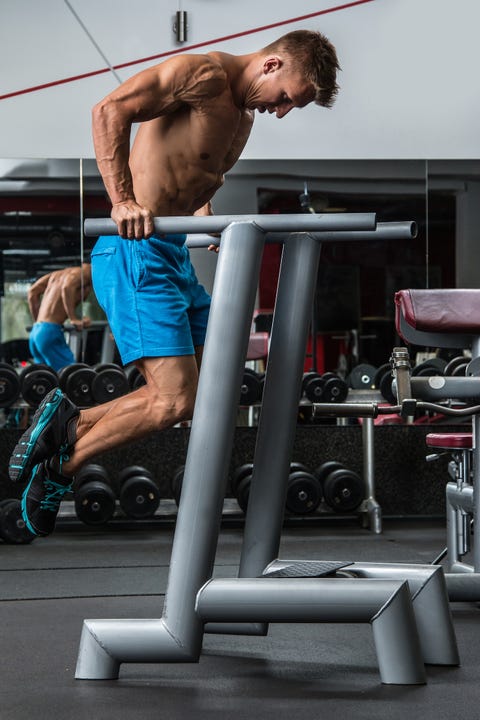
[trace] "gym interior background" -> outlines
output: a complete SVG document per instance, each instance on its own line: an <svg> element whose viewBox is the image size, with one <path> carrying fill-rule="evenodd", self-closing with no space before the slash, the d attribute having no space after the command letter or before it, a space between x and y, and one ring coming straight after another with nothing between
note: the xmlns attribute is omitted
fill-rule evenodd
<svg viewBox="0 0 480 720"><path fill-rule="evenodd" d="M316 212L375 212L380 222L414 220L419 226L415 241L331 243L323 247L318 281L315 359L319 373L334 372L347 378L357 366L382 367L400 340L395 332L393 295L400 288L480 288L478 229L480 222L480 147L477 130L480 100L472 74L480 59L475 33L480 19L476 0L464 0L460 8L445 0L366 0L338 5L327 0L290 2L228 1L136 2L133 27L131 2L5 0L0 38L1 67L0 114L0 359L21 370L30 320L26 300L28 285L42 273L88 260L93 241L82 233L83 218L109 216L109 204L92 155L89 108L121 79L176 52L248 52L297 27L319 28L336 43L342 67L338 104L329 112L310 107L281 121L259 116L249 146L214 199L215 214L302 213L301 196L307 189ZM26 546L3 546L5 582L0 611L15 627L15 617L34 633L35 653L45 652L34 618L42 611L62 659L73 663L78 637L70 626L59 640L53 617L99 615L103 597L114 596L117 606L103 614L134 613L137 592L148 616L155 597L164 595L171 537L175 524L174 478L185 460L189 429L182 426L96 460L116 482L127 466L142 466L153 478L162 500L153 519L126 518L121 508L111 522L91 526L76 519L73 503L67 503L55 539ZM375 427L375 484L386 527L377 536L362 524L359 512L337 513L322 503L315 513L286 513L285 545L293 551L305 544L321 552L344 553L351 542L357 545L360 558L428 562L442 546L445 530L445 489L449 457L426 464L425 436L431 428L427 422L414 426L393 423ZM280 635L279 643L310 654L306 676L270 644L266 658L273 672L261 668L264 646L242 641L242 655L253 655L254 670L243 657L236 667L229 642L213 643L208 663L221 679L208 688L204 707L190 694L180 699L185 682L191 690L207 680L197 669L168 671L160 696L173 714L211 717L216 710L224 712L221 659L227 659L229 675L240 677L227 712L235 717L302 712L334 715L340 706L347 715L359 718L358 707L365 701L365 717L404 717L408 696L374 695L377 680L369 654L339 657L349 681L342 682L327 653L322 666L329 693L317 688L316 651L302 633ZM71 669L59 679L39 678L21 704L15 699L23 690L13 679L4 717L19 719L36 710L34 693L45 693L46 706L79 718L89 702L111 704L97 717L149 717L156 709L155 693L144 706L135 686L142 671L125 675L131 694L122 709L112 683L79 698ZM333 459L361 477L363 469L362 427L354 422L317 421L300 412L293 460L312 470ZM233 575L244 515L232 487L236 469L252 460L258 414L251 408L240 408L223 523L220 560ZM417 695L424 717L442 717L440 707L451 708L469 700L477 659L462 647L466 664L463 699L455 695L450 677L435 675L435 690L445 696ZM10 453L19 434L9 408L4 408L4 427L0 429L0 499L17 497L19 490L8 483L6 470ZM259 311L272 309L279 264L279 248L271 245L264 254L257 299ZM191 251L200 280L212 290L217 255L197 249ZM463 642L476 630L478 610L461 606L454 617ZM13 652L31 680L36 676L35 663L16 651L17 635L6 636L7 657ZM135 565L145 571L161 563L162 582L150 583L130 569ZM181 9L188 13L187 38L179 43L173 26ZM101 587L86 579L92 567L105 569ZM92 299L84 313L101 322L103 315ZM262 693L278 694L283 673L287 684L278 703ZM312 345L305 358L305 371L312 369ZM92 352L91 363L98 361L98 343ZM162 667L151 681L158 688ZM348 649L352 636L340 636ZM264 683L248 677L258 672ZM459 429L447 422L441 430ZM15 407L25 409L21 396Z"/></svg>

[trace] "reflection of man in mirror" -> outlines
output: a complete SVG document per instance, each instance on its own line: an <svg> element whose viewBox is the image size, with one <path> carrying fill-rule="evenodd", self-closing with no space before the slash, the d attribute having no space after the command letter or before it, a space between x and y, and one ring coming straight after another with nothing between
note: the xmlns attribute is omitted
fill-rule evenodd
<svg viewBox="0 0 480 720"><path fill-rule="evenodd" d="M28 289L28 304L34 323L30 334L29 345L34 362L47 364L56 371L74 362L75 358L65 339L63 327L64 322L69 321L78 331L89 325L90 321L88 317L78 318L77 313L77 307L80 302L86 300L92 289L91 272L91 265L85 262L82 266L62 269L45 275L40 278Z"/></svg>
<svg viewBox="0 0 480 720"><path fill-rule="evenodd" d="M219 52L177 55L128 79L94 107L91 121L97 164L112 205L111 215L117 226L119 235L100 237L91 252L93 286L97 300L105 312L123 363L134 363L147 382L129 394L92 408L77 409L58 388L45 397L32 424L15 448L8 471L12 480L29 480L23 496L23 516L28 528L38 536L52 533L61 498L71 489L77 471L93 456L192 418L197 388L198 374L205 336L210 299L196 277L183 234L154 235L153 216L212 215L211 200L224 181L224 174L237 162L250 135L256 112L269 114L277 121L311 103L330 108L338 91L336 77L339 66L335 48L321 33L298 29L253 52L242 55ZM138 122L139 126L131 146L131 129Z"/></svg>

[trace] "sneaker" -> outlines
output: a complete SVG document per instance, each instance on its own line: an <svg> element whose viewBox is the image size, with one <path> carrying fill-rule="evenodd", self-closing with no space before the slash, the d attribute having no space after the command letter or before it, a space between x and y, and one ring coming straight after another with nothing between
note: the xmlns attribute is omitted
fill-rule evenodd
<svg viewBox="0 0 480 720"><path fill-rule="evenodd" d="M43 398L34 415L30 426L23 434L13 451L9 466L9 475L12 482L25 482L30 476L34 467L47 458L70 451L76 440L76 421L80 411L66 396L59 387L53 389Z"/></svg>
<svg viewBox="0 0 480 720"><path fill-rule="evenodd" d="M48 465L48 460L34 467L31 480L25 489L22 498L22 517L29 531L33 534L39 536L45 536L51 534L54 530L59 507L64 495L72 490L73 478L67 478L53 471Z"/></svg>

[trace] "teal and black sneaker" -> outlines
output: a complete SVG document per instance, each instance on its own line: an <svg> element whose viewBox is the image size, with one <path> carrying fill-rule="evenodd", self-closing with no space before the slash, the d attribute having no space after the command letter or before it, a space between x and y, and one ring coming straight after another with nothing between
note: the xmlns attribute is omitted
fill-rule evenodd
<svg viewBox="0 0 480 720"><path fill-rule="evenodd" d="M69 451L73 446L76 440L76 430L77 420L80 411L67 397L59 387L53 389L43 398L34 415L30 426L22 435L11 456L9 466L9 477L14 482L25 482L30 476L34 467L46 459Z"/></svg>
<svg viewBox="0 0 480 720"><path fill-rule="evenodd" d="M34 467L31 480L25 489L22 498L22 517L29 531L33 534L39 536L45 536L51 534L54 530L59 507L64 495L72 490L73 478L67 478L52 470L48 465L48 460Z"/></svg>

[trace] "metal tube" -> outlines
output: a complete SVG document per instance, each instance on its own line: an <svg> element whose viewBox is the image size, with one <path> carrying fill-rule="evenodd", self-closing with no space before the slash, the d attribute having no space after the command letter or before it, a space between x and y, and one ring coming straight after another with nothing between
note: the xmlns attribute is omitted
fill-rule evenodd
<svg viewBox="0 0 480 720"><path fill-rule="evenodd" d="M363 563L359 562L346 567L344 573L364 578L376 578L396 580L407 580L412 596L413 605L422 651L423 658L425 663L446 665L458 665L460 661L449 603L449 599L443 569L439 566L390 563Z"/></svg>
<svg viewBox="0 0 480 720"><path fill-rule="evenodd" d="M266 566L277 557L281 535L290 463L293 449L311 310L316 284L321 245L307 233L290 235L284 244L271 334L270 345L254 459L254 463L239 571L239 577L255 577L261 574Z"/></svg>
<svg viewBox="0 0 480 720"><path fill-rule="evenodd" d="M356 623L369 622L383 607L404 582L397 580L369 580L344 578L230 578L210 580L202 587L197 595L196 612L203 621L237 622L302 622L348 622Z"/></svg>
<svg viewBox="0 0 480 720"><path fill-rule="evenodd" d="M221 233L230 225L234 223L248 223L255 226L263 232L274 231L280 232L319 231L345 231L374 230L376 226L376 213L331 213L327 214L294 214L272 215L268 214L247 216L243 215L217 215L197 217L191 216L154 217L154 226L156 234L187 233ZM84 224L85 236L112 235L118 235L117 224L111 218L87 218Z"/></svg>
<svg viewBox="0 0 480 720"><path fill-rule="evenodd" d="M445 577L449 598L451 602L476 602L480 601L480 573L474 573L472 567L465 564L458 563L459 567L455 567L455 572L447 573Z"/></svg>
<svg viewBox="0 0 480 720"><path fill-rule="evenodd" d="M377 223L375 230L371 231L359 230L345 231L339 230L322 232L318 239L325 242L335 241L336 242L349 242L387 240L403 240L414 239L417 235L417 226L415 222L407 221L402 222L395 222ZM271 232L266 234L266 242L283 242L282 234ZM312 232L313 236L316 237L318 233Z"/></svg>
<svg viewBox="0 0 480 720"><path fill-rule="evenodd" d="M374 445L374 423L372 417L365 417L362 424L363 471L366 497L362 507L367 514L370 528L376 535L382 533L382 515L381 508L375 497L375 468Z"/></svg>
<svg viewBox="0 0 480 720"><path fill-rule="evenodd" d="M399 222L377 223L375 230L365 231L323 231L320 233L310 232L318 241L327 242L333 241L340 242L376 241L381 240L403 240L414 239L417 234L417 227L414 222L407 221L403 222ZM189 248L198 248L207 247L212 244L219 245L220 239L204 234L197 234L193 235L188 235L186 243ZM288 233L274 232L266 232L265 239L265 243L283 243Z"/></svg>
<svg viewBox="0 0 480 720"><path fill-rule="evenodd" d="M263 247L263 234L251 223L237 223L229 226L224 234L219 255L207 333L182 485L182 495L178 511L165 604L164 619L172 634L184 646L200 643L201 629L194 612L195 597L198 590L211 575L216 549L237 415L237 410L254 306Z"/></svg>
<svg viewBox="0 0 480 720"><path fill-rule="evenodd" d="M431 377L413 376L410 380L412 397L434 402L452 398L456 399L477 400L480 398L480 377L445 377L440 375Z"/></svg>
<svg viewBox="0 0 480 720"><path fill-rule="evenodd" d="M426 680L419 638L409 590L407 583L393 580L357 579L259 579L212 580L198 592L196 610L203 621L286 622L371 622L382 683L389 684L424 684Z"/></svg>
<svg viewBox="0 0 480 720"><path fill-rule="evenodd" d="M161 621L116 620L106 621L90 621L85 625L77 678L113 677L121 662L193 661L199 658L203 629L194 609L197 590L211 577L222 511L238 404L263 248L263 233L250 222L231 224L225 232L219 255L212 297L212 302L182 487L182 495L177 517L163 617ZM106 650L102 654L96 645Z"/></svg>

